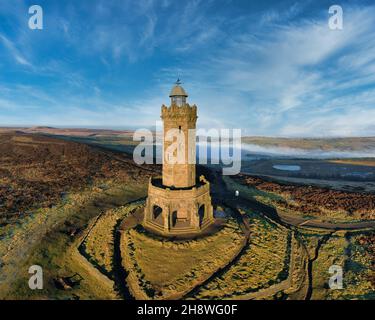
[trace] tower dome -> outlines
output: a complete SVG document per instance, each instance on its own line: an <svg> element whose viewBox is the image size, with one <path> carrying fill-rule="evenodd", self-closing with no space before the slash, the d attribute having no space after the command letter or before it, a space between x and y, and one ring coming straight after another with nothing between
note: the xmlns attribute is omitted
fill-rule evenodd
<svg viewBox="0 0 375 320"><path fill-rule="evenodd" d="M171 104L174 104L178 106L182 106L185 105L186 101L186 99L188 96L186 92L181 85L181 83L179 79L178 79L175 84L175 85L172 89L169 96L170 96L171 100Z"/></svg>

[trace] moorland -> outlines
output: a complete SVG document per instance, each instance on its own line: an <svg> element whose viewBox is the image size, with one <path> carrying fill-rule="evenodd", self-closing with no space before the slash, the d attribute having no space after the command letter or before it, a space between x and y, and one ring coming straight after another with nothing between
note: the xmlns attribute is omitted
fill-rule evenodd
<svg viewBox="0 0 375 320"><path fill-rule="evenodd" d="M264 175L244 172L239 175L224 177L212 167L200 168L211 182L213 201L217 226L210 234L189 239L164 239L141 227L143 208L149 177L161 174L159 165L138 166L134 163L129 150L131 135L118 132L114 135L89 129L66 133L50 128L27 129L21 130L3 129L0 135L0 217L1 221L0 244L0 299L130 299L134 298L157 299L177 298L184 299L374 299L374 247L375 243L374 194L362 189L349 188L344 190L301 183L286 182ZM28 288L28 267L35 264L42 265L45 281L44 289L33 291ZM341 265L346 275L343 290L329 290L329 268L331 264ZM371 183L371 181L345 181L345 185Z"/></svg>

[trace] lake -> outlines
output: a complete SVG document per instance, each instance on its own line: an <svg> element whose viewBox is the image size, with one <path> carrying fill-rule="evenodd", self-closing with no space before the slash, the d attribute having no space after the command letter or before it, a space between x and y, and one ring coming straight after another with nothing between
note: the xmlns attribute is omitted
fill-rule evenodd
<svg viewBox="0 0 375 320"><path fill-rule="evenodd" d="M273 165L273 168L278 170L289 171L300 171L301 169L302 168L298 165Z"/></svg>

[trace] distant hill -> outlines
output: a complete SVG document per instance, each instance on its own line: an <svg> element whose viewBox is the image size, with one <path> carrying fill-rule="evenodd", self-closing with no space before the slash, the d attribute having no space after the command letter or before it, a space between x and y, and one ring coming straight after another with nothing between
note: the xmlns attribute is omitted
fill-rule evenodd
<svg viewBox="0 0 375 320"><path fill-rule="evenodd" d="M249 136L242 138L242 143L252 144L264 147L275 148L288 148L310 150L337 151L368 151L375 150L375 137L352 137L330 138L289 138L271 137ZM86 137L93 138L97 137L116 138L124 138L132 140L134 130L121 130L99 129L77 128L57 128L46 126L37 126L28 128L23 127L17 128L0 128L0 132L25 133L38 133L52 135L56 135L76 137Z"/></svg>
<svg viewBox="0 0 375 320"><path fill-rule="evenodd" d="M0 127L0 132L9 132L16 133L14 132L23 133L40 133L53 135L76 136L84 137L107 136L121 136L125 137L132 136L134 131L130 130L121 130L99 129L77 128L58 128L46 126L36 126L32 127Z"/></svg>
<svg viewBox="0 0 375 320"><path fill-rule="evenodd" d="M242 137L242 143L252 144L265 147L291 148L309 150L338 151L358 151L375 150L375 137L359 137L337 138L284 138L262 137Z"/></svg>
<svg viewBox="0 0 375 320"><path fill-rule="evenodd" d="M32 127L31 130L41 130L50 129L48 130L52 129L52 130L57 128L46 126L34 126L36 127Z"/></svg>

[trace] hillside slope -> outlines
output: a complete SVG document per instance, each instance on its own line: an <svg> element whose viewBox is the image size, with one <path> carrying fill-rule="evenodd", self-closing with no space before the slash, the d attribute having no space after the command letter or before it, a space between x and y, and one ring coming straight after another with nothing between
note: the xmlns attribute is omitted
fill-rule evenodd
<svg viewBox="0 0 375 320"><path fill-rule="evenodd" d="M145 167L140 168L134 165L133 160L125 155L95 148L82 144L41 136L27 134L19 133L10 133L0 134L0 225L3 226L15 221L19 218L25 216L31 210L43 207L51 207L64 197L65 193L82 189L89 185L96 184L108 179L125 183L133 181L146 181L154 169Z"/></svg>

